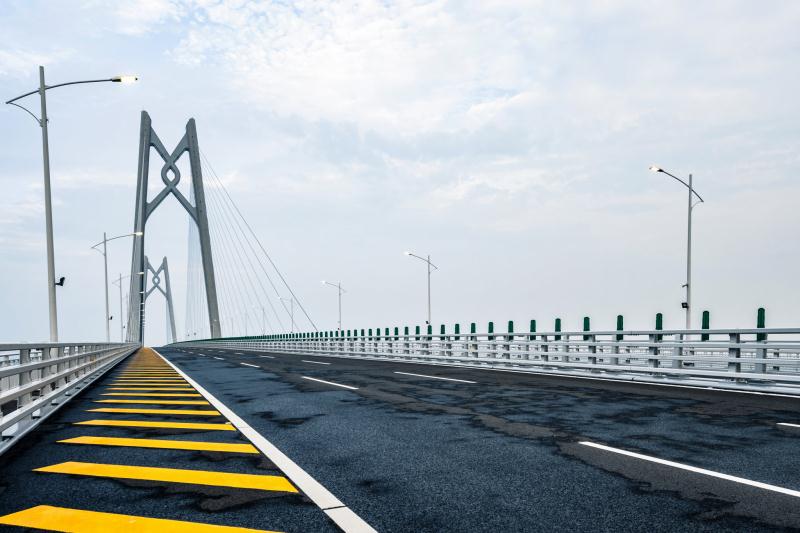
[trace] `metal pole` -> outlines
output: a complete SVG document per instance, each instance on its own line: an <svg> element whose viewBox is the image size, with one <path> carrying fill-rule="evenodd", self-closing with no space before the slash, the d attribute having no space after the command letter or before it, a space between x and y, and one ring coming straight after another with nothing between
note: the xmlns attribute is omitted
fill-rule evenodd
<svg viewBox="0 0 800 533"><path fill-rule="evenodd" d="M120 331L120 342L124 342L123 321L123 298L121 281L122 279L122 275L120 272L119 277L119 293L120 311L119 315Z"/></svg>
<svg viewBox="0 0 800 533"><path fill-rule="evenodd" d="M342 291L341 282L339 282L338 285L338 312L339 310L338 327L339 331L341 331L342 325Z"/></svg>
<svg viewBox="0 0 800 533"><path fill-rule="evenodd" d="M688 210L687 251L687 270L686 293L686 300L687 304L686 313L686 328L687 330L691 328L691 265L692 243L692 207L693 197L692 174L689 174Z"/></svg>
<svg viewBox="0 0 800 533"><path fill-rule="evenodd" d="M106 342L110 342L110 329L109 306L108 281L107 249L107 237L106 232L104 232L103 241L104 272L105 305L105 316Z"/></svg>
<svg viewBox="0 0 800 533"><path fill-rule="evenodd" d="M44 181L46 232L48 290L49 306L50 342L58 342L57 308L55 278L52 210L50 178L49 144L48 135L48 121L46 107L46 88L44 70L43 66L39 66L41 114L42 141L43 155Z"/></svg>
<svg viewBox="0 0 800 533"><path fill-rule="evenodd" d="M427 285L428 307L428 325L431 325L431 287L430 283L431 279L431 265L430 256L428 253L427 258L427 271L428 275L427 280Z"/></svg>

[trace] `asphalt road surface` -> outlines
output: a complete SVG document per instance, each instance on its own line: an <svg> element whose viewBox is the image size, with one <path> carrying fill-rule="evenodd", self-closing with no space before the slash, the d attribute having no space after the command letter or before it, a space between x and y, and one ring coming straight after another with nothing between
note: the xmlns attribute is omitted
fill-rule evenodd
<svg viewBox="0 0 800 533"><path fill-rule="evenodd" d="M270 455L64 443L58 441L88 436L257 444L261 438L284 453L293 464L339 500L346 510L379 531L771 531L800 529L800 426L800 398L449 367L229 350L191 349L172 346L156 350L195 383L203 401L211 397L234 413L163 417L165 413L89 413L120 379L115 369L0 458L0 517L40 505L266 530L293 531L337 531L330 514L336 512L279 460ZM146 479L120 479L121 474L74 473L65 467L51 468L66 462L167 467L172 469L255 474L280 486L255 488ZM74 424L94 417L122 420L185 420L235 424L234 414L254 432L94 427ZM209 405L153 405L159 409L210 410ZM113 404L142 410L148 405ZM137 386L165 388L148 382Z"/></svg>

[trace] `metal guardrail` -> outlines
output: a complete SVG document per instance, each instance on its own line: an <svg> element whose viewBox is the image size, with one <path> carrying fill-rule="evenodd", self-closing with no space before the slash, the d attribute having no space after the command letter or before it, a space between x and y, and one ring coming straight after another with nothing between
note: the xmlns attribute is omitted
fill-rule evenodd
<svg viewBox="0 0 800 533"><path fill-rule="evenodd" d="M0 344L0 455L62 405L73 395L99 377L116 363L139 348L139 344L87 343L44 343L40 344Z"/></svg>
<svg viewBox="0 0 800 533"><path fill-rule="evenodd" d="M256 339L222 339L181 342L177 346L247 349L289 354L314 355L425 362L437 364L510 369L543 373L566 374L625 380L683 384L719 388L784 392L800 394L800 329L758 329L749 329L536 332L532 333L495 333L386 335L292 338L274 340Z"/></svg>

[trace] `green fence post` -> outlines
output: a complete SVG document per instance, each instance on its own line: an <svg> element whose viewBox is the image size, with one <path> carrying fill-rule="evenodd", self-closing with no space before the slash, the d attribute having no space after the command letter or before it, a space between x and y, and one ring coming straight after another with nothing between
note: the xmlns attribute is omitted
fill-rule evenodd
<svg viewBox="0 0 800 533"><path fill-rule="evenodd" d="M765 312L765 308L761 307L762 308L758 308L757 315L757 329L765 329L766 327ZM756 339L758 341L763 341L767 340L767 334L763 333L758 333Z"/></svg>
<svg viewBox="0 0 800 533"><path fill-rule="evenodd" d="M590 331L590 316L589 318L588 316L583 318L583 331L587 332ZM589 335L584 335L583 338L584 341L589 340Z"/></svg>
<svg viewBox="0 0 800 533"><path fill-rule="evenodd" d="M562 322L560 318L556 318L555 321L555 332L561 332ZM559 341L562 339L561 335L555 335L554 340Z"/></svg>
<svg viewBox="0 0 800 533"><path fill-rule="evenodd" d="M710 312L706 310L702 314L702 324L701 328L705 330L710 329ZM701 341L705 341L709 340L709 334L701 334Z"/></svg>
<svg viewBox="0 0 800 533"><path fill-rule="evenodd" d="M624 322L623 315L618 315L616 321L616 330L619 331L623 331L624 329ZM616 340L619 341L623 340L624 335L620 334L616 334Z"/></svg>
<svg viewBox="0 0 800 533"><path fill-rule="evenodd" d="M663 329L663 314L659 312L656 315L655 329L658 331L662 331ZM663 339L663 335L658 334L660 335L657 335L656 340L660 342Z"/></svg>

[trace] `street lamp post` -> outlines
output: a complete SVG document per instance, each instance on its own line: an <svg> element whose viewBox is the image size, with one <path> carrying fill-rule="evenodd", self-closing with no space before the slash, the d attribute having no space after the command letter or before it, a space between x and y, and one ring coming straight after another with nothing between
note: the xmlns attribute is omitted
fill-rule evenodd
<svg viewBox="0 0 800 533"><path fill-rule="evenodd" d="M104 232L102 241L93 246L92 249L97 251L103 255L104 261L104 284L105 294L106 342L110 342L110 330L108 281L107 242L122 238L134 236L141 236L143 232L136 232L129 234L122 235L110 238L107 238L106 232ZM103 248L101 251L96 248L102 244Z"/></svg>
<svg viewBox="0 0 800 533"><path fill-rule="evenodd" d="M47 264L50 336L51 342L58 342L57 307L56 303L53 231L51 194L48 127L48 122L46 104L46 91L55 88L70 85L105 82L120 82L129 83L137 80L136 76L119 76L111 78L68 82L49 86L45 84L44 66L39 66L39 88L6 101L5 103L21 108L33 117L38 123L42 130L42 141L45 207ZM21 99L37 93L40 97L41 118L16 102Z"/></svg>
<svg viewBox="0 0 800 533"><path fill-rule="evenodd" d="M280 300L290 302L290 307L291 327L290 332L293 333L295 323L294 322L294 298L288 298L279 297Z"/></svg>
<svg viewBox="0 0 800 533"><path fill-rule="evenodd" d="M686 283L684 286L686 289L686 301L684 306L686 311L686 330L691 329L691 291L692 287L691 280L692 232L692 213L695 206L704 201L700 195L693 188L693 178L691 173L688 177L688 183L665 170L657 166L653 165L649 169L654 172L666 174L687 187L688 191L687 254L687 266ZM697 202L693 201L696 196Z"/></svg>
<svg viewBox="0 0 800 533"><path fill-rule="evenodd" d="M341 287L341 282L333 283L323 280L322 283L324 285L328 285L337 288L338 292L338 330L341 331L342 325L342 294L346 291Z"/></svg>
<svg viewBox="0 0 800 533"><path fill-rule="evenodd" d="M405 255L416 258L423 261L427 264L427 299L428 315L427 324L431 326L431 278L432 268L438 271L438 268L431 262L429 253L426 258L419 256L409 251L405 251Z"/></svg>

